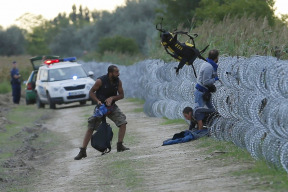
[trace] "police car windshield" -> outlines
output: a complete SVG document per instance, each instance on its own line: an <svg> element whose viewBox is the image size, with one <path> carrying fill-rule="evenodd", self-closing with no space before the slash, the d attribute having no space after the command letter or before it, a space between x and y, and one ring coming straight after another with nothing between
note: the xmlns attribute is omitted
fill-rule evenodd
<svg viewBox="0 0 288 192"><path fill-rule="evenodd" d="M57 81L73 79L75 80L80 78L84 78L88 76L87 75L83 68L80 66L77 66L73 67L68 67L62 68L50 69L49 72L49 77L48 77L50 82L53 81Z"/></svg>

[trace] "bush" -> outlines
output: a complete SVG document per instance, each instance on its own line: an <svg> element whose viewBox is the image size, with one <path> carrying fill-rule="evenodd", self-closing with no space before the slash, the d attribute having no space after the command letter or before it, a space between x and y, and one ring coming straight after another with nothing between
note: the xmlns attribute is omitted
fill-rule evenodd
<svg viewBox="0 0 288 192"><path fill-rule="evenodd" d="M10 82L6 81L2 81L4 82L0 82L0 94L3 94L11 92L11 87Z"/></svg>
<svg viewBox="0 0 288 192"><path fill-rule="evenodd" d="M206 57L209 50L214 49L220 50L220 55L241 56L249 57L253 55L272 56L280 57L280 59L288 59L288 30L287 26L276 22L274 26L270 26L268 20L265 18L256 19L252 17L243 16L242 18L237 18L225 17L225 19L219 23L216 23L212 20L207 20L197 27L189 30L187 29L182 29L185 31L189 31L191 34L196 32L199 36L195 40L196 47L201 50L207 45L210 44L209 49L202 55ZM175 61L172 57L165 52L164 48L160 44L160 39L159 37L152 44L151 42L149 53L150 57L159 59L160 58L166 61ZM179 42L185 42L188 38L184 35L178 36Z"/></svg>
<svg viewBox="0 0 288 192"><path fill-rule="evenodd" d="M143 55L139 54L131 56L132 55L128 54L118 53L114 52L107 51L102 54L101 54L97 52L89 52L80 59L86 62L90 61L103 62L109 62L114 64L123 65L132 65L135 63L145 59L145 58Z"/></svg>
<svg viewBox="0 0 288 192"><path fill-rule="evenodd" d="M105 51L120 53L125 53L129 54L134 55L139 53L139 49L137 44L135 40L130 38L126 38L121 36L115 36L113 37L108 37L100 39L98 46L99 52L99 53L104 54Z"/></svg>

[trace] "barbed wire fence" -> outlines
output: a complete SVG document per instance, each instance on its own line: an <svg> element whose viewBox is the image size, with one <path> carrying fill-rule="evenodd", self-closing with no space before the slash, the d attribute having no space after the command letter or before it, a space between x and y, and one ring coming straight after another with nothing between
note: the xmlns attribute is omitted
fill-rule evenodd
<svg viewBox="0 0 288 192"><path fill-rule="evenodd" d="M250 58L222 57L219 60L218 75L221 80L216 82L217 91L212 96L213 104L215 108L221 115L215 118L210 123L211 132L212 136L219 140L230 141L239 147L248 150L255 159L264 159L273 166L283 168L288 172L288 66L288 62L279 60L273 57L255 56ZM176 75L174 67L179 64L175 62L167 63L161 60L145 60L130 66L118 66L120 70L120 77L122 81L126 97L140 98L145 100L144 111L148 116L162 117L166 117L170 119L176 119L183 118L182 111L186 106L193 106L194 102L194 88L196 84L196 80L191 66L186 66ZM107 63L86 62L82 64L87 71L92 70L97 77L107 73L107 67L111 64ZM204 61L197 59L194 64L197 73L201 65Z"/></svg>

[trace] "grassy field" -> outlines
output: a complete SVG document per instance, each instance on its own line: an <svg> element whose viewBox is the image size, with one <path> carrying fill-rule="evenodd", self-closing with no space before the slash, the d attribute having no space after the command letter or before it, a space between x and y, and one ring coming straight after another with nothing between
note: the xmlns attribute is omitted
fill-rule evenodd
<svg viewBox="0 0 288 192"><path fill-rule="evenodd" d="M203 138L199 140L198 147L205 149L204 151L209 154L216 151L216 152L222 154L215 158L221 158L225 163L229 164L237 162L238 163L247 163L251 165L247 168L231 173L232 175L241 176L245 175L255 179L257 186L251 186L251 189L255 188L260 189L271 191L288 191L288 176L284 169L276 168L272 165L267 164L264 160L254 160L251 156L247 151L237 147L233 143L229 142L221 141L217 141L212 138Z"/></svg>
<svg viewBox="0 0 288 192"><path fill-rule="evenodd" d="M106 51L103 55L101 55L97 52L92 52L85 55L81 58L80 59L84 61L92 61L103 62L107 62L115 64L124 65L132 65L137 62L144 60L145 58L144 56L140 54L131 56L132 55L126 54Z"/></svg>
<svg viewBox="0 0 288 192"><path fill-rule="evenodd" d="M21 167L16 167L21 165L16 164L14 169L13 167L14 165L10 162L25 160L23 161L27 161L26 157L30 151L27 151L26 148L30 149L33 148L39 150L43 152L49 150L56 145L58 139L56 135L51 132L47 130L39 129L35 128L36 124L40 124L48 118L46 110L35 110L35 106L26 106L20 105L16 108L13 108L5 115L9 123L5 125L5 131L2 131L0 135L0 178L7 182L3 182L4 191L29 191L29 184L33 182L32 180L27 180L27 176L30 174L31 168L25 166ZM30 129L36 131L32 133L28 131L23 131L26 129ZM21 156L21 151L25 149L24 156ZM23 177L23 174L26 174L26 177ZM22 186L19 189L18 186ZM0 186L0 191L2 189Z"/></svg>
<svg viewBox="0 0 288 192"><path fill-rule="evenodd" d="M31 57L27 55L22 55L24 56L14 56L8 57L4 56L0 56L0 80L1 82L6 80L6 81L10 82L10 71L12 68L12 62L15 61L17 62L17 66L22 77L22 81L27 79L33 69L29 59Z"/></svg>
<svg viewBox="0 0 288 192"><path fill-rule="evenodd" d="M5 80L1 82L0 83L0 94L3 94L11 92L12 90L11 86L9 81Z"/></svg>
<svg viewBox="0 0 288 192"><path fill-rule="evenodd" d="M220 50L220 55L233 56L240 56L249 57L253 55L278 56L282 59L288 59L288 27L282 24L277 24L273 27L269 26L267 19L257 19L246 17L232 19L227 16L221 23L215 23L212 21L207 20L202 25L192 29L183 29L179 24L178 30L188 31L192 34L196 32L199 36L195 39L196 48L203 49L206 45L210 45L207 52L202 55L205 57L210 49L216 49ZM150 43L150 49L149 53L150 57L157 59L161 58L167 61L174 61L174 59L166 53L164 49L160 44L160 37L153 42ZM180 42L184 42L188 40L187 36L183 35L178 38Z"/></svg>
<svg viewBox="0 0 288 192"><path fill-rule="evenodd" d="M29 76L32 70L33 70L29 60L30 56L24 55L22 56L14 56L8 57L4 56L0 56L0 94L11 92L11 88L10 81L11 77L10 76L10 72L12 68L12 62L15 61L17 62L17 66L19 70L20 75L22 76L21 79L22 82L28 79Z"/></svg>
<svg viewBox="0 0 288 192"><path fill-rule="evenodd" d="M220 155L214 156L213 155L213 159L221 159L222 163L227 164L225 165L236 163L245 163L251 165L246 168L236 172L232 172L231 175L242 176L250 177L255 179L255 186L251 186L251 190L255 188L259 189L263 189L263 191L283 191L283 192L288 190L288 175L284 169L280 169L276 168L272 165L267 164L264 160L254 160L251 156L247 151L240 148L236 146L231 142L219 141L211 137L206 137L199 139L195 142L197 147L203 149L203 154L207 155L215 153ZM179 119L171 120L165 119L164 124L168 125L169 124L184 124L188 126L183 119Z"/></svg>

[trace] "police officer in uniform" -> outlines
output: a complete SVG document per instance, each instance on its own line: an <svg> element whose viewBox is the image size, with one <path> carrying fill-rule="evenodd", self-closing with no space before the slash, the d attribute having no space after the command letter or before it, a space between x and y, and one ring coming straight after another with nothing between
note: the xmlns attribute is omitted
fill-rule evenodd
<svg viewBox="0 0 288 192"><path fill-rule="evenodd" d="M13 61L13 67L10 73L11 75L11 83L12 89L13 103L15 104L19 104L21 95L21 83L20 79L21 75L19 74L19 70L18 70L16 65L16 61Z"/></svg>
<svg viewBox="0 0 288 192"><path fill-rule="evenodd" d="M110 65L108 68L108 74L100 77L97 79L94 85L91 89L89 93L90 97L99 105L105 104L108 106L110 113L105 115L114 122L119 129L118 138L117 148L117 152L121 152L130 149L123 145L123 140L125 135L126 129L126 123L127 125L126 117L121 111L115 103L115 102L124 98L124 92L122 86L122 82L119 78L119 69L114 65ZM95 132L101 123L101 118L92 116L88 120L88 129L85 135L82 146L78 155L73 159L78 160L87 157L86 150L88 144L95 129ZM95 94L96 91L96 96Z"/></svg>

